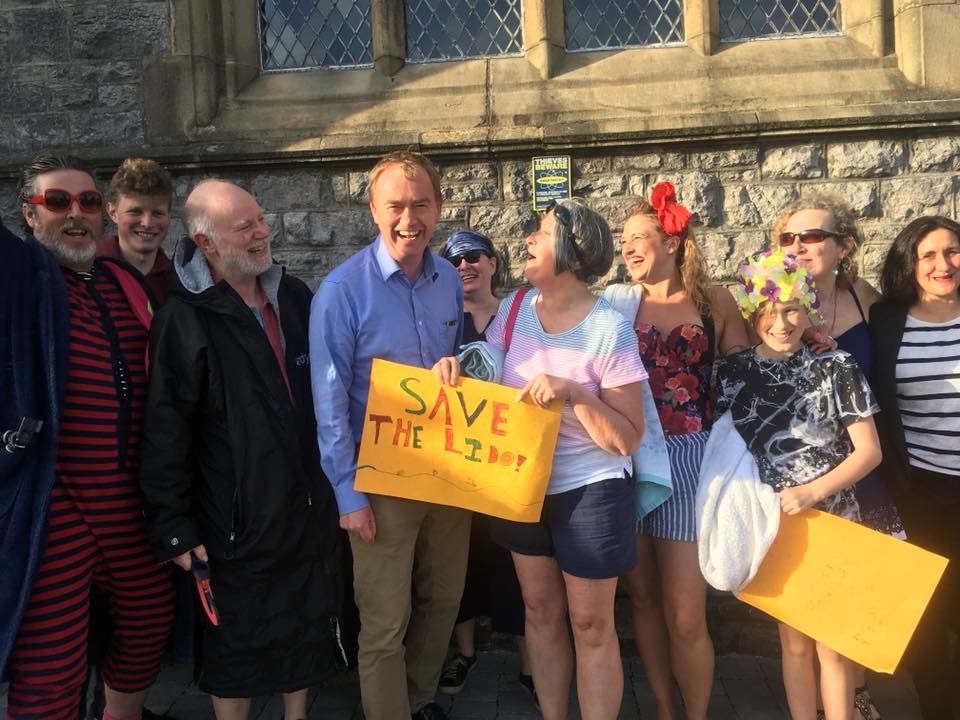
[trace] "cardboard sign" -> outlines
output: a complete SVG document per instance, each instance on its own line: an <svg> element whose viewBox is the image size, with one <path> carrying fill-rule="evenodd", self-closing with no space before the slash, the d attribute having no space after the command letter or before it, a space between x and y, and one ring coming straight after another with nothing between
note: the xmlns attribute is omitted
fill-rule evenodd
<svg viewBox="0 0 960 720"><path fill-rule="evenodd" d="M795 515L782 515L779 532L754 579L738 594L739 598L860 664L876 671L890 673L895 670L947 564L946 559L903 541L815 509Z"/></svg>
<svg viewBox="0 0 960 720"><path fill-rule="evenodd" d="M442 386L431 371L374 358L355 481L356 490L459 507L507 519L528 522L539 521L560 422L561 403L543 410L527 399L516 403L517 389L465 378L456 387Z"/></svg>
<svg viewBox="0 0 960 720"><path fill-rule="evenodd" d="M533 206L535 211L539 212L547 208L552 201L566 199L571 196L571 165L569 156L556 156L552 157L533 157L532 164Z"/></svg>

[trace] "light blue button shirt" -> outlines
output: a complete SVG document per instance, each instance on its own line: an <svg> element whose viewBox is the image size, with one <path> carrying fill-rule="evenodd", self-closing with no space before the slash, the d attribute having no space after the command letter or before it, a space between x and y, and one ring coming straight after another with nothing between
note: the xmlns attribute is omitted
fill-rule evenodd
<svg viewBox="0 0 960 720"><path fill-rule="evenodd" d="M373 357L429 369L442 357L453 355L461 340L463 310L462 287L457 271L427 248L421 274L412 286L402 268L390 255L378 235L375 241L334 269L325 279L312 300L309 331L313 394L322 466L332 485L341 515L369 506L365 495L355 490L356 450L362 431Z"/></svg>

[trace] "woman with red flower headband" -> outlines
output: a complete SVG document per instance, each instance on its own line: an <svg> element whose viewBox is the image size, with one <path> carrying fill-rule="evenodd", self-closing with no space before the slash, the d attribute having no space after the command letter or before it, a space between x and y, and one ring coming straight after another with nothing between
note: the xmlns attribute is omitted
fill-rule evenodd
<svg viewBox="0 0 960 720"><path fill-rule="evenodd" d="M609 287L606 296L634 326L663 429L670 459L674 493L666 502L641 519L637 536L638 564L624 577L632 600L632 617L637 647L657 703L657 720L671 720L677 716L673 703L673 679L681 688L687 719L705 720L712 687L714 650L707 630L705 604L706 586L699 569L695 530L694 505L699 467L711 422L711 375L714 358L747 347L748 339L734 299L726 289L711 284L690 226L693 215L676 201L674 185L666 181L654 185L649 203L641 201L629 209L621 241L621 254L634 284Z"/></svg>

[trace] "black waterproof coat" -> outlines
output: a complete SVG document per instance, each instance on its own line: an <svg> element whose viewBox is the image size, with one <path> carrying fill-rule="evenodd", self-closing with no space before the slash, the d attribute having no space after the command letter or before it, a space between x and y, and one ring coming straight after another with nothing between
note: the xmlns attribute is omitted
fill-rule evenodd
<svg viewBox="0 0 960 720"><path fill-rule="evenodd" d="M284 340L289 393L264 329L237 293L224 281L213 284L201 254L189 240L183 240L174 258L176 272L167 301L154 318L150 338L150 382L141 458L141 479L151 541L161 559L170 559L203 543L209 555L212 589L221 614L220 627L205 626L200 688L226 698L296 690L316 683L328 671L337 651L335 616L340 597L337 511L332 491L320 467L312 402L308 345L309 288L274 265L269 274Z"/></svg>

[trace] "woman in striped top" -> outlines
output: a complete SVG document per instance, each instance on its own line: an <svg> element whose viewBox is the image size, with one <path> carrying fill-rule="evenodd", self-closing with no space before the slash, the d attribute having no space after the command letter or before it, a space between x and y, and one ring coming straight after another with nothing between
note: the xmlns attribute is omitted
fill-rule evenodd
<svg viewBox="0 0 960 720"><path fill-rule="evenodd" d="M884 473L895 494L909 541L947 557L951 561L915 634L906 656L915 682L924 720L953 719L952 699L958 671L950 649L950 630L957 631L960 605L960 457L960 225L949 218L934 216L915 219L898 235L886 257L881 276L882 301L875 305L869 321L877 353L874 384L882 410L881 418L885 452Z"/></svg>
<svg viewBox="0 0 960 720"><path fill-rule="evenodd" d="M568 633L568 615L573 630L580 711L583 720L612 720L617 717L623 694L623 674L614 620L614 595L618 577L636 564L634 504L630 454L639 446L643 429L641 382L647 376L636 350L636 337L630 325L607 301L591 294L587 282L608 272L613 260L613 244L608 224L579 198L559 202L543 216L539 229L526 239L527 259L523 273L534 288L520 299L508 349L505 335L516 292L505 300L485 336L490 344L506 351L502 384L522 389L518 394L544 408L557 399L563 402L562 418L541 518L539 523L522 523L491 519L494 540L512 552L525 604L525 634L541 711L546 720L565 718L574 659ZM455 358L444 358L433 368L442 382L456 384L460 372Z"/></svg>

